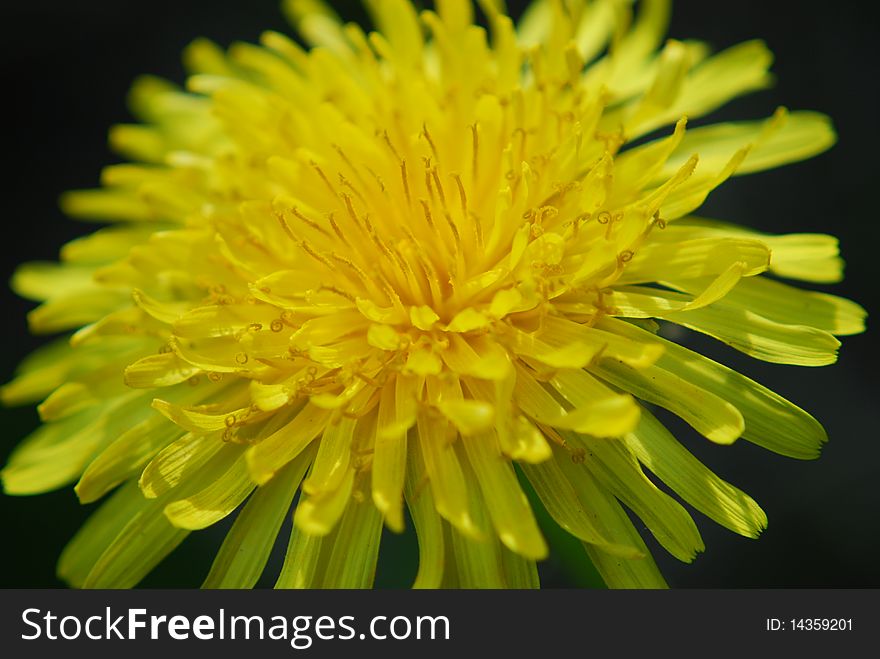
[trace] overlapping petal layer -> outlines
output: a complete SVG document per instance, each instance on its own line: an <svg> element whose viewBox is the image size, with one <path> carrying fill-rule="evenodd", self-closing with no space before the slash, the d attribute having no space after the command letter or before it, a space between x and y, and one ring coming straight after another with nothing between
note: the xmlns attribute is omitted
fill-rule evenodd
<svg viewBox="0 0 880 659"><path fill-rule="evenodd" d="M291 507L294 523L278 587L369 587L374 577L383 523L396 532L412 522L420 539L417 587L531 587L539 584L535 563L549 551L523 488L532 489L555 522L580 541L609 586L656 587L664 582L624 507L634 512L671 555L688 562L705 547L688 511L645 473L650 472L684 501L737 533L756 538L767 519L753 500L709 471L665 430L645 404L663 406L719 445L743 438L793 458L813 458L827 437L808 413L746 377L660 336L655 318L702 332L758 359L807 367L834 363L840 336L864 330L864 311L853 302L783 284L770 276L818 282L839 281L842 269L835 239L820 235L771 236L693 215L711 191L731 177L811 157L834 144L834 131L821 114L780 110L767 120L691 128L687 125L737 96L769 85L770 54L755 41L713 55L701 42L663 42L669 3L646 0L635 14L620 0L537 0L516 28L497 0L480 1L489 31L476 25L470 0L442 0L419 14L407 0L366 0L378 31L344 23L319 0L290 0L284 5L308 48L277 32L264 33L261 45L235 44L227 51L198 40L184 54L190 73L185 90L151 77L137 81L130 99L139 124L114 128L110 143L134 162L105 169L101 189L68 193L62 203L70 215L113 224L64 247L59 264L25 264L12 280L17 292L41 303L28 318L35 333L76 332L30 356L1 394L5 403L39 402L44 425L18 448L1 474L6 491L25 495L74 483L82 502L92 502L118 488L66 548L58 572L76 587L132 587L187 536L240 510L204 584L210 587L251 587L258 581Z"/></svg>

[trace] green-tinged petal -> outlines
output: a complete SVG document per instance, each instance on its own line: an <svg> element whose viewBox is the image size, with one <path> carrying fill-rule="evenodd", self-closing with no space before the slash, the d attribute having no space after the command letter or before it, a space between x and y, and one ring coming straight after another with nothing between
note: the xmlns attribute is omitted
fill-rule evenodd
<svg viewBox="0 0 880 659"><path fill-rule="evenodd" d="M645 410L638 428L625 436L626 445L646 467L686 501L715 521L735 532L748 537L757 537L767 526L766 515L752 498L733 486L722 480L685 449L653 415Z"/></svg>
<svg viewBox="0 0 880 659"><path fill-rule="evenodd" d="M102 448L121 435L130 424L138 424L150 414L144 398L130 394L87 409L56 422L43 424L12 452L6 465L0 473L5 491L9 494L27 495L48 491L75 481L79 478L84 469Z"/></svg>
<svg viewBox="0 0 880 659"><path fill-rule="evenodd" d="M824 366L836 362L840 342L830 333L803 325L787 325L778 323L745 309L722 303L700 309L668 314L664 319L711 336L752 357L774 363L807 366Z"/></svg>
<svg viewBox="0 0 880 659"><path fill-rule="evenodd" d="M32 262L21 265L14 273L10 283L11 288L19 295L28 299L38 301L44 301L54 297L62 297L76 294L83 290L94 289L94 283L93 279L94 267L69 265L47 262Z"/></svg>
<svg viewBox="0 0 880 659"><path fill-rule="evenodd" d="M168 352L145 357L126 367L124 371L124 380L126 385L133 388L144 388L165 387L184 382L201 372L199 368L188 364L173 352Z"/></svg>
<svg viewBox="0 0 880 659"><path fill-rule="evenodd" d="M700 168L710 171L721 169L733 153L748 144L756 144L738 168L736 176L768 169L810 158L830 148L836 142L836 135L830 120L827 116L814 112L799 111L788 114L778 129L772 131L765 139L760 139L767 126L765 121L730 122L697 128L688 131L677 150L667 161L656 178L660 179L669 178L694 152L700 155Z"/></svg>
<svg viewBox="0 0 880 659"><path fill-rule="evenodd" d="M318 408L312 405L307 405L287 425L248 449L246 455L251 476L258 485L269 481L272 475L293 459L324 429L330 416L330 411Z"/></svg>
<svg viewBox="0 0 880 659"><path fill-rule="evenodd" d="M619 360L636 368L641 368L655 363L661 352L656 346L632 341L618 335L600 330L586 324L577 323L564 318L551 316L544 320L544 329L540 336L548 343L557 346L570 345L579 341L595 350L601 358ZM577 368L576 364L568 364L567 368Z"/></svg>
<svg viewBox="0 0 880 659"><path fill-rule="evenodd" d="M0 398L5 405L18 405L34 402L46 396L64 383L87 375L114 362L120 367L143 354L144 346L141 337L109 337L99 342L80 346L75 350L71 348L69 338L63 337L37 349L22 361L16 371L16 377L0 389Z"/></svg>
<svg viewBox="0 0 880 659"><path fill-rule="evenodd" d="M128 189L108 189L71 191L64 194L60 201L62 209L69 216L90 221L111 222L139 222L157 219L155 212L134 192ZM115 126L110 139L116 138L136 148L139 153L143 153L149 159L161 159L164 150L156 130L143 126Z"/></svg>
<svg viewBox="0 0 880 659"><path fill-rule="evenodd" d="M157 227L150 226L145 228L135 225L121 225L100 229L91 234L74 240L64 245L61 250L61 257L64 262L86 265L102 265L125 257L133 246L143 243Z"/></svg>
<svg viewBox="0 0 880 659"><path fill-rule="evenodd" d="M704 238L732 238L754 240L764 243L772 254L769 270L778 276L816 283L835 283L842 280L844 263L839 254L838 239L832 236L821 234L798 234L770 235L727 223L700 218L690 217L678 221L665 231L655 233L654 238L659 241L676 243L685 240Z"/></svg>
<svg viewBox="0 0 880 659"><path fill-rule="evenodd" d="M448 527L447 532L451 542L452 553L455 559L455 564L458 581L456 587L473 589L504 588L501 552L502 546L497 536L490 531L478 538L466 537L452 527ZM470 514L480 528L488 528L490 524L490 515L484 498L480 492L482 483L478 472L471 468L472 462L462 455L462 469L468 486Z"/></svg>
<svg viewBox="0 0 880 659"><path fill-rule="evenodd" d="M332 535L328 537L310 535L295 526L293 526L291 533L281 572L275 584L275 589L305 589L318 587L318 574L319 564L322 552L332 541Z"/></svg>
<svg viewBox="0 0 880 659"><path fill-rule="evenodd" d="M736 240L698 239L675 243L665 242L651 243L637 253L616 283L621 285L663 281L670 279L691 279L721 274L728 270L734 263L746 263L744 277L764 272L770 265L771 252L764 244L755 240Z"/></svg>
<svg viewBox="0 0 880 659"><path fill-rule="evenodd" d="M644 558L627 559L605 552L600 548L593 545L585 544L586 553L602 577L607 587L617 589L665 589L667 585L655 562L625 512L617 502L609 498L606 504L611 510L605 516L616 515L615 522L621 534L626 533L630 541L640 548L644 555Z"/></svg>
<svg viewBox="0 0 880 659"><path fill-rule="evenodd" d="M698 309L714 303L726 296L741 280L748 266L743 262L736 262L716 277L708 277L695 280L686 280L693 297L686 300L675 300L657 296L657 289L637 286L620 286L613 289L611 301L613 305L611 315L628 318L640 318L645 319L663 317L672 312Z"/></svg>
<svg viewBox="0 0 880 659"><path fill-rule="evenodd" d="M419 441L427 474L437 511L441 515L461 532L473 536L479 535L478 528L471 516L468 507L468 492L461 464L448 435L449 428L446 423L436 418L430 418L425 414L420 414L417 422Z"/></svg>
<svg viewBox="0 0 880 659"><path fill-rule="evenodd" d="M558 426L586 434L602 437L618 437L633 429L638 421L640 408L631 396L618 394L610 389L583 369L558 371L551 380L551 384L575 409L567 414L564 421L571 421ZM594 423L600 419L602 423Z"/></svg>
<svg viewBox="0 0 880 659"><path fill-rule="evenodd" d="M791 457L802 459L815 459L827 438L824 429L812 416L775 393L737 372L676 344L622 321L604 318L599 324L636 340L651 341L666 348L657 365L707 392L722 397L740 411L745 421L743 438L767 449Z"/></svg>
<svg viewBox="0 0 880 659"><path fill-rule="evenodd" d="M831 333L804 325L783 324L766 318L747 306L732 304L729 296L710 305L694 308L687 306L694 300L690 296L654 289L635 289L621 295L619 301L641 307L654 307L658 317L711 336L750 356L769 362L807 366L824 366L835 362L840 343Z"/></svg>
<svg viewBox="0 0 880 659"><path fill-rule="evenodd" d="M294 515L294 524L307 534L319 536L326 536L333 530L345 511L352 493L355 476L355 469L348 467L344 473L343 478L337 489L301 499L296 508Z"/></svg>
<svg viewBox="0 0 880 659"><path fill-rule="evenodd" d="M371 588L374 580L382 530L382 516L370 499L364 496L365 492L359 489L357 498L353 496L339 524L333 540L333 548L328 559L324 577L321 583L321 588L352 589ZM367 484L364 478L357 487L362 488Z"/></svg>
<svg viewBox="0 0 880 659"><path fill-rule="evenodd" d="M838 241L835 237L821 234L789 234L778 236L769 236L760 238L771 248L773 255L769 271L781 277L817 283L836 283L842 280L844 263L839 255Z"/></svg>
<svg viewBox="0 0 880 659"><path fill-rule="evenodd" d="M219 434L203 435L188 433L166 447L149 463L140 476L139 483L141 490L147 498L156 498L186 482L204 465L210 461L225 445Z"/></svg>
<svg viewBox="0 0 880 659"><path fill-rule="evenodd" d="M251 588L256 584L265 567L284 519L289 513L293 498L300 484L311 459L310 451L306 451L286 466L268 483L257 488L235 520L220 549L203 584L202 588Z"/></svg>
<svg viewBox="0 0 880 659"><path fill-rule="evenodd" d="M661 545L675 557L685 562L691 562L705 547L693 519L683 507L653 484L644 474L635 458L622 442L564 433L564 437L587 452L582 466L593 474L599 482L641 518Z"/></svg>
<svg viewBox="0 0 880 659"><path fill-rule="evenodd" d="M403 496L406 473L407 447L407 429L404 423L399 422L401 409L395 404L395 386L388 384L382 390L379 403L377 425L372 464L372 498L375 505L385 517L386 524L396 532L402 532L404 528L403 505ZM395 432L387 432L387 428L396 428Z"/></svg>
<svg viewBox="0 0 880 659"><path fill-rule="evenodd" d="M223 408L233 407L230 411L215 412L215 408L208 408L207 412L203 406L193 408L178 405L169 401L158 399L153 400L152 407L186 431L198 434L204 434L218 432L230 427L250 412L248 407L235 409L234 405L244 397L240 395L224 402Z"/></svg>
<svg viewBox="0 0 880 659"><path fill-rule="evenodd" d="M476 476L475 480L483 494L483 498L495 529L503 544L512 551L530 559L544 559L547 554L547 547L538 527L525 495L521 489L511 465L502 455L494 434L487 434L461 439L469 462Z"/></svg>
<svg viewBox="0 0 880 659"><path fill-rule="evenodd" d="M436 504L427 480L427 474L421 453L420 442L410 440L406 474L405 498L416 531L419 549L419 564L418 571L413 587L417 589L432 589L439 588L443 582L446 562L446 551L442 520L436 509Z"/></svg>
<svg viewBox="0 0 880 659"><path fill-rule="evenodd" d="M77 359L73 359L73 355L69 345L69 339L64 337L40 347L23 360L17 369L15 377L0 389L0 400L5 406L22 405L35 402L43 398L64 382L77 365L89 360L86 355L76 355Z"/></svg>
<svg viewBox="0 0 880 659"><path fill-rule="evenodd" d="M81 503L90 503L96 501L118 484L135 476L162 449L177 440L184 434L181 429L160 416L156 415L131 427L99 454L86 468L75 488L76 493Z"/></svg>
<svg viewBox="0 0 880 659"><path fill-rule="evenodd" d="M351 461L352 444L357 420L345 417L335 420L331 420L328 424L318 445L317 453L308 477L303 484L303 491L310 495L333 491L339 487L345 475Z"/></svg>
<svg viewBox="0 0 880 659"><path fill-rule="evenodd" d="M679 416L711 441L721 444L731 444L742 435L746 425L741 412L719 393L715 393L690 381L675 371L656 365L637 370L620 362L607 360L600 365L591 366L591 371L615 386L641 399L668 409Z"/></svg>
<svg viewBox="0 0 880 659"><path fill-rule="evenodd" d="M28 314L28 324L31 331L36 334L49 334L82 326L99 320L105 316L128 304L130 299L128 293L104 288L81 289L75 293L51 298Z"/></svg>
<svg viewBox="0 0 880 659"><path fill-rule="evenodd" d="M164 514L164 509L168 502L167 496L152 500L145 500L144 504L135 510L96 561L82 585L83 588L131 588L138 584L151 570L186 538L190 531L173 526Z"/></svg>
<svg viewBox="0 0 880 659"><path fill-rule="evenodd" d="M591 472L573 461L561 451L557 451L556 459L564 482L575 490L577 498L584 505L589 503L595 522L604 534L620 546L631 547L629 554L611 551L608 547L585 542L584 546L588 555L609 588L664 588L666 585L646 545L620 504L599 482Z"/></svg>
<svg viewBox="0 0 880 659"><path fill-rule="evenodd" d="M537 465L520 465L523 471L549 514L563 529L587 543L598 546L611 553L630 558L640 555L640 550L632 546L621 543L603 534L601 520L589 501L582 501L560 467L560 463L570 458L558 450L554 450L555 457Z"/></svg>
<svg viewBox="0 0 880 659"><path fill-rule="evenodd" d="M500 556L501 546L495 536L478 540L465 537L451 528L452 552L454 557L458 581L456 587L468 589L499 589L505 587Z"/></svg>
<svg viewBox="0 0 880 659"><path fill-rule="evenodd" d="M511 551L502 546L500 549L502 566L502 575L506 588L515 589L540 589L540 580L536 562Z"/></svg>
<svg viewBox="0 0 880 659"><path fill-rule="evenodd" d="M239 446L234 449L223 451L230 454L231 465L226 459L216 466L214 460L191 478L193 482L197 483L203 488L186 498L174 500L165 507L165 514L175 526L191 530L207 528L232 513L247 497L255 487L249 476L243 450Z"/></svg>
<svg viewBox="0 0 880 659"><path fill-rule="evenodd" d="M867 311L856 303L844 298L819 292L804 290L761 276L741 280L724 298L723 304L745 309L777 323L788 325L812 327L837 336L857 334L864 331ZM697 281L676 283L674 285L691 294L700 285Z"/></svg>
<svg viewBox="0 0 880 659"><path fill-rule="evenodd" d="M62 551L57 567L58 576L76 589L82 586L95 563L107 547L131 519L135 518L141 509L149 505L134 481L125 484L95 510Z"/></svg>

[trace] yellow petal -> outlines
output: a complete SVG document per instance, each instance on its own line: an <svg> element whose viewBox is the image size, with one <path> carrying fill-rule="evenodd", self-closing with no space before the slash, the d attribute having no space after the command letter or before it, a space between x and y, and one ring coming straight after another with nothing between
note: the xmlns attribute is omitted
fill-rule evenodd
<svg viewBox="0 0 880 659"><path fill-rule="evenodd" d="M512 467L501 454L493 433L463 438L462 442L482 493L494 526L502 543L512 551L531 559L544 559L547 554L547 546L539 530L530 506L518 483Z"/></svg>
<svg viewBox="0 0 880 659"><path fill-rule="evenodd" d="M468 399L440 401L439 408L443 414L459 431L465 437L483 432L493 427L495 420L495 408L487 402Z"/></svg>
<svg viewBox="0 0 880 659"><path fill-rule="evenodd" d="M582 468L589 470L598 481L635 513L648 527L660 544L679 560L690 562L705 548L694 521L686 510L672 498L660 490L645 476L634 457L622 442L610 441L565 433L564 437L575 445L582 446L589 452L588 459L584 461ZM579 465L574 465L573 473Z"/></svg>
<svg viewBox="0 0 880 659"><path fill-rule="evenodd" d="M238 456L229 467L224 463L220 469L206 468L198 474L198 479L208 483L204 488L186 498L175 500L165 506L165 514L174 526L191 530L199 530L212 525L229 515L242 503L253 490L255 486L249 477L243 450L238 450Z"/></svg>
<svg viewBox="0 0 880 659"><path fill-rule="evenodd" d="M183 382L200 373L200 369L185 362L172 352L168 352L143 358L125 368L124 373L125 384L134 388L146 388L165 387Z"/></svg>
<svg viewBox="0 0 880 659"><path fill-rule="evenodd" d="M334 491L340 486L351 461L352 444L357 423L356 419L343 417L337 420L332 420L328 423L318 444L318 449L309 476L303 484L303 492L312 495Z"/></svg>
<svg viewBox="0 0 880 659"><path fill-rule="evenodd" d="M460 462L452 445L447 437L448 427L446 423L420 414L418 418L418 430L419 440L431 489L434 496L437 512L462 533L475 537L479 536L479 532L469 511L467 500L468 495Z"/></svg>
<svg viewBox="0 0 880 659"><path fill-rule="evenodd" d="M339 487L335 490L307 497L299 502L294 513L294 524L308 535L325 536L331 532L344 513L351 496L355 473L354 469L348 468L344 473Z"/></svg>
<svg viewBox="0 0 880 659"><path fill-rule="evenodd" d="M571 457L555 449L553 458L537 465L523 465L523 471L549 514L561 527L584 542L594 545L616 556L624 558L634 558L643 556L646 552L623 540L619 541L604 533L602 528L606 521L594 507L592 499L581 500L576 489L566 476L562 468Z"/></svg>
<svg viewBox="0 0 880 659"><path fill-rule="evenodd" d="M626 284L690 279L722 274L735 264L740 263L745 264L744 277L758 274L768 269L770 262L770 250L762 242L747 240L737 240L698 239L677 243L662 242L649 244L639 250L623 272L617 283Z"/></svg>
<svg viewBox="0 0 880 659"><path fill-rule="evenodd" d="M440 588L444 577L446 558L446 547L441 518L437 511L431 488L427 486L427 476L419 442L413 442L411 447L407 452L407 463L405 493L406 501L413 520L419 547L419 561L418 572L412 588L419 589L433 589Z"/></svg>
<svg viewBox="0 0 880 659"><path fill-rule="evenodd" d="M365 589L373 587L382 529L382 516L369 499L352 499L339 524L333 542L333 548L328 558L322 588L347 589Z"/></svg>
<svg viewBox="0 0 880 659"><path fill-rule="evenodd" d="M395 400L396 385L389 383L383 388L379 403L377 426L372 463L372 499L377 508L384 516L389 528L397 532L402 532L404 528L403 511L403 497L406 469L407 447L407 422L399 422L398 410ZM388 432L393 427L397 432Z"/></svg>
<svg viewBox="0 0 880 659"><path fill-rule="evenodd" d="M744 536L756 538L767 525L767 517L756 502L743 492L722 480L686 450L654 416L644 410L639 428L625 437L626 445L641 462L686 501L718 523Z"/></svg>
<svg viewBox="0 0 880 659"><path fill-rule="evenodd" d="M604 319L598 324L635 340L650 341L664 347L664 353L657 365L707 392L722 397L740 411L745 421L744 439L784 455L801 459L815 459L827 438L824 429L812 416L775 393L737 372L676 344L624 322L611 319Z"/></svg>
<svg viewBox="0 0 880 659"><path fill-rule="evenodd" d="M302 452L325 427L330 417L330 412L307 404L294 419L282 428L248 449L246 455L251 476L257 484L263 484L269 481L276 472Z"/></svg>
<svg viewBox="0 0 880 659"><path fill-rule="evenodd" d="M745 425L743 416L736 407L723 398L685 379L674 372L655 366L637 370L622 363L606 360L602 365L590 367L592 371L615 386L641 399L668 409L679 416L711 441L721 444L731 444L744 433Z"/></svg>
<svg viewBox="0 0 880 659"><path fill-rule="evenodd" d="M225 446L221 439L216 435L199 435L188 433L165 448L147 465L140 477L139 484L144 496L148 498L156 498L185 482Z"/></svg>

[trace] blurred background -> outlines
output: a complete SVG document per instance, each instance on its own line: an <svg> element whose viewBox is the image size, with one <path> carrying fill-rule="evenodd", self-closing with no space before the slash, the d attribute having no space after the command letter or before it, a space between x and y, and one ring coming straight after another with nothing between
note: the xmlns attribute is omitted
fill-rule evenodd
<svg viewBox="0 0 880 659"><path fill-rule="evenodd" d="M0 240L0 300L3 315L0 381L8 381L20 359L43 341L27 334L25 315L32 305L14 296L5 284L19 261L56 259L61 244L92 229L68 220L58 211L57 198L66 189L96 186L100 168L117 160L105 145L109 125L130 120L124 101L129 84L141 72L183 81L179 52L193 37L206 36L225 46L236 40L255 42L264 29L289 31L276 0L152 0L148 2L30 0L3 3L0 12L0 74L2 81L5 239ZM878 343L872 332L844 339L839 364L819 369L777 366L751 360L711 340L687 333L680 340L756 379L813 413L825 426L831 439L819 461L797 462L740 442L728 448L712 446L680 422L673 428L687 447L720 475L752 495L767 511L770 526L758 542L740 538L695 512L707 549L692 565L680 564L647 538L672 587L880 587L880 438L876 416L878 397ZM751 0L726 2L676 1L669 36L707 40L716 50L759 36L776 55L777 83L773 89L740 99L700 122L764 118L779 106L822 111L833 117L841 138L834 150L810 161L728 182L713 194L701 213L771 232L826 232L838 235L848 265L846 282L826 290L859 301L870 313L878 311L879 238L877 165L880 155L877 120L876 41L878 30L869 3L855 1ZM61 549L92 509L79 505L71 488L27 499L0 495L0 587L60 587L53 568ZM195 533L146 580L144 586L198 586L227 527ZM407 587L416 570L415 538L385 534L377 586ZM595 576L564 542L541 568L545 587L595 586ZM34 409L0 409L0 462L38 423ZM365 21L356 1L331 2L346 19ZM524 3L508 2L516 16Z"/></svg>

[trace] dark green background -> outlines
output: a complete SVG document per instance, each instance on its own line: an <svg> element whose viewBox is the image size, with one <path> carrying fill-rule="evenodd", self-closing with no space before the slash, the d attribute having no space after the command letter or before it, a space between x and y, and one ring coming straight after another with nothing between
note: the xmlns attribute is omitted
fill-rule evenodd
<svg viewBox="0 0 880 659"><path fill-rule="evenodd" d="M275 0L157 0L130 3L113 0L80 0L74 3L31 0L25 3L4 2L0 11L0 68L3 100L2 151L8 170L3 180L0 279L7 280L18 261L56 258L59 246L89 228L66 220L57 209L57 196L66 189L95 186L100 168L116 160L105 146L108 126L129 119L123 102L131 79L146 72L182 80L179 52L194 37L204 35L225 44L237 39L254 42L263 29L288 30ZM870 334L845 339L839 364L818 370L757 363L702 337L687 335L683 341L759 380L814 413L832 438L820 460L806 463L785 459L742 442L727 449L710 445L681 423L670 421L685 444L718 473L754 496L769 514L770 526L759 541L743 540L695 513L708 550L691 565L683 565L656 549L655 554L671 585L681 587L825 586L880 586L878 511L880 448L876 417L878 390L876 339ZM820 231L838 234L848 265L846 282L830 289L876 310L879 254L877 163L878 159L876 26L868 3L771 1L708 2L693 0L676 3L670 37L706 39L719 49L752 37L763 37L777 56L778 83L772 90L737 100L710 118L714 120L767 117L778 105L826 112L835 119L841 143L829 153L805 163L728 182L712 196L703 213L770 231ZM69 489L33 498L0 498L0 587L53 587L56 556L88 513ZM153 586L198 586L225 526L194 535L144 583ZM25 315L31 306L0 286L3 311L0 381L8 379L19 359L41 342L26 333ZM378 584L406 586L415 572L414 538L385 535ZM1 410L0 461L36 425L33 409ZM590 584L590 570L573 570L564 550L542 566L542 579L548 587ZM363 14L354 2L333 3L345 17L362 21Z"/></svg>

